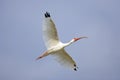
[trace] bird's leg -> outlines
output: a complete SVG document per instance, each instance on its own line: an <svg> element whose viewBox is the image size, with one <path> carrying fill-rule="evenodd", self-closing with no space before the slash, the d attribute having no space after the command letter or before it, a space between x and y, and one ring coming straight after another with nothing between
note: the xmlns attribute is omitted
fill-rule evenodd
<svg viewBox="0 0 120 80"><path fill-rule="evenodd" d="M54 48L50 49L46 51L35 60L37 60L49 55L52 51Z"/></svg>
<svg viewBox="0 0 120 80"><path fill-rule="evenodd" d="M48 51L45 52L36 59L37 60L42 58L48 55L49 55Z"/></svg>

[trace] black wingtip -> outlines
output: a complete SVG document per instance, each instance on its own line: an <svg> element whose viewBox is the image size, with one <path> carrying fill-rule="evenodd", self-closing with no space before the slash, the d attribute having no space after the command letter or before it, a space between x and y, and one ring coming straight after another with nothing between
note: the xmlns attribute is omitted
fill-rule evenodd
<svg viewBox="0 0 120 80"><path fill-rule="evenodd" d="M77 71L76 67L75 69L74 67L74 71Z"/></svg>
<svg viewBox="0 0 120 80"><path fill-rule="evenodd" d="M77 68L76 64L74 64L74 71L77 71L78 67Z"/></svg>
<svg viewBox="0 0 120 80"><path fill-rule="evenodd" d="M50 13L48 12L47 12L44 14L46 18L50 17Z"/></svg>

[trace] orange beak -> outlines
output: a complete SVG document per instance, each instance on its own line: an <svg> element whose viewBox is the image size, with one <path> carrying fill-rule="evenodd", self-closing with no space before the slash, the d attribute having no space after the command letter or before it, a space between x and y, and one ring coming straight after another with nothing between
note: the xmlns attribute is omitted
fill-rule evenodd
<svg viewBox="0 0 120 80"><path fill-rule="evenodd" d="M84 36L83 37L75 38L73 39L76 41L77 41L84 38L89 38Z"/></svg>

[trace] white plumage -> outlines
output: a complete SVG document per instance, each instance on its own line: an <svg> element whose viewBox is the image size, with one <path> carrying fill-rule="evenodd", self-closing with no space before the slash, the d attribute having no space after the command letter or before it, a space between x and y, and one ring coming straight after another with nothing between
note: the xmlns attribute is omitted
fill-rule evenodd
<svg viewBox="0 0 120 80"><path fill-rule="evenodd" d="M71 68L75 70L76 72L77 68L75 61L72 59L72 57L68 55L68 54L64 49L65 47L73 43L73 42L77 42L76 41L81 39L84 38L88 38L86 37L73 38L70 42L66 43L64 43L60 42L58 37L56 28L54 23L51 18L50 14L47 12L43 15L45 16L44 19L42 27L43 35L44 42L47 48L47 51L46 51L41 55L37 58L37 60L42 58L50 54L56 57L56 59L60 64Z"/></svg>

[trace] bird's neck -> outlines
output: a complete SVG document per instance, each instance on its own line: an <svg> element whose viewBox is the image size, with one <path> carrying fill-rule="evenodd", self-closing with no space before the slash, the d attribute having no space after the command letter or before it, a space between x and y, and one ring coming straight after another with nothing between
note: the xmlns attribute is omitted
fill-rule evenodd
<svg viewBox="0 0 120 80"><path fill-rule="evenodd" d="M63 46L65 47L70 45L75 41L73 39L67 43L64 43Z"/></svg>

